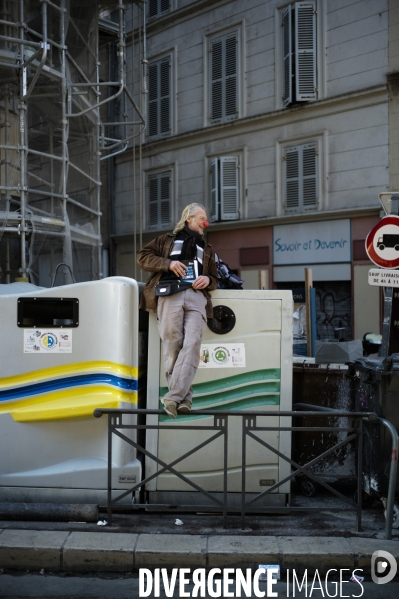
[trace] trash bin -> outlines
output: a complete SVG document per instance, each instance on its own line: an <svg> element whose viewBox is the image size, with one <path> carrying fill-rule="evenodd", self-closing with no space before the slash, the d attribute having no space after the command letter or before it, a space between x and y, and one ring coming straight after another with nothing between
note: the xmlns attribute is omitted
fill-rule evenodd
<svg viewBox="0 0 399 599"><path fill-rule="evenodd" d="M353 411L354 405L348 373L348 366L344 364L304 364L294 364L293 375L293 398L294 410L297 404L310 404L325 408L346 411ZM347 436L346 432L333 431L329 432L295 431L292 437L292 457L299 465L304 465L331 448ZM342 446L317 463L313 470L316 474L331 483L341 479L356 479L355 445L353 443ZM294 419L294 425L305 427L344 426L343 418L332 416L327 417L302 417ZM298 476L297 481L300 485L302 494L309 496L316 495L317 485L309 478L305 476Z"/></svg>
<svg viewBox="0 0 399 599"><path fill-rule="evenodd" d="M373 412L389 421L399 430L399 353L388 357L366 357L359 359L350 365L350 374L353 384L353 392L356 411ZM388 493L390 466L392 451L392 438L387 429L379 423L364 421L363 450L363 489L370 495L380 498L384 504ZM394 515L399 511L395 503ZM394 522L394 527L399 527L399 518L397 524ZM396 491L399 487L397 480Z"/></svg>

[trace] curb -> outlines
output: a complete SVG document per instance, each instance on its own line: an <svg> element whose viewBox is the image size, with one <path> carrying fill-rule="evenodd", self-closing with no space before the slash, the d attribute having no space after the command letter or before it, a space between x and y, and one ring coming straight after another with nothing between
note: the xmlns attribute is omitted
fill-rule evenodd
<svg viewBox="0 0 399 599"><path fill-rule="evenodd" d="M226 536L110 533L102 534L88 532L46 531L0 529L0 568L21 571L43 569L55 572L135 572L142 568L165 568L169 570L177 567L194 568L258 568L259 564L280 564L281 570L294 569L299 572L306 569L310 571L318 570L321 575L331 569L350 569L361 568L366 572L370 572L371 554L380 548L389 551L399 563L399 542L365 538L320 537Z"/></svg>

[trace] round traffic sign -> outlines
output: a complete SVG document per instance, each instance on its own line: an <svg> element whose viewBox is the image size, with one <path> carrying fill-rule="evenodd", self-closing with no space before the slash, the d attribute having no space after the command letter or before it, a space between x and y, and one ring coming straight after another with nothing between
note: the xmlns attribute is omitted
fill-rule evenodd
<svg viewBox="0 0 399 599"><path fill-rule="evenodd" d="M395 268L399 267L399 216L391 215L385 217L368 233L365 244L367 253L371 261L378 266L385 268Z"/></svg>

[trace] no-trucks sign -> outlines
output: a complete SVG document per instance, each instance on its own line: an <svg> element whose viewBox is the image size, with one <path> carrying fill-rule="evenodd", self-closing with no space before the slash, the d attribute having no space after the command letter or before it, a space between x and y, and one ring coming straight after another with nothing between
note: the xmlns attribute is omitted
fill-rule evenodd
<svg viewBox="0 0 399 599"><path fill-rule="evenodd" d="M371 261L381 268L392 269L399 267L399 216L390 215L383 218L368 234L366 240L366 251Z"/></svg>

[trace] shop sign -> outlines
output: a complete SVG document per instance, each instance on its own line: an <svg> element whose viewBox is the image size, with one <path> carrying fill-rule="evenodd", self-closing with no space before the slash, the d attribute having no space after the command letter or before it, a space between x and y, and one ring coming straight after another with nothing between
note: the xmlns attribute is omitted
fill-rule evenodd
<svg viewBox="0 0 399 599"><path fill-rule="evenodd" d="M276 267L280 265L334 263L351 262L351 230L350 219L341 219L339 220L323 221L274 226L273 231L273 263Z"/></svg>

